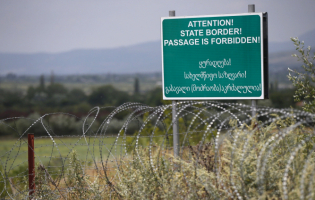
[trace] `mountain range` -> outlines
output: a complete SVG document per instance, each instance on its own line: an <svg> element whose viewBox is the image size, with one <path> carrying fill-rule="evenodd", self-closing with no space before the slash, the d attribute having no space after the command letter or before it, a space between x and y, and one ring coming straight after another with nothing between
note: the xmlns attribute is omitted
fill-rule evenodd
<svg viewBox="0 0 315 200"><path fill-rule="evenodd" d="M14 73L20 75L29 75L50 74L52 70L58 75L75 74L98 74L115 73L119 74L126 73L138 73L161 72L161 46L160 41L154 41L130 46L107 49L86 49L76 50L60 53L35 53L31 54L13 53L0 53L0 77L9 73ZM285 42L269 42L269 72L271 80L282 78L286 79L287 71L288 67L296 70L301 64L290 55L296 52L292 41L288 40ZM315 29L300 36L299 39L305 41L306 46L315 46Z"/></svg>

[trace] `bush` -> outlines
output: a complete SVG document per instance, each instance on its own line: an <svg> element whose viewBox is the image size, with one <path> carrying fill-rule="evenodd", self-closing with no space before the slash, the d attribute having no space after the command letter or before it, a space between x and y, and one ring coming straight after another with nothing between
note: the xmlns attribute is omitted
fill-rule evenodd
<svg viewBox="0 0 315 200"><path fill-rule="evenodd" d="M289 80L292 81L293 85L296 89L294 97L295 101L304 101L304 104L303 109L306 111L314 113L315 111L315 65L314 67L315 53L312 57L311 53L311 49L310 45L305 51L304 46L304 42L300 42L298 38L291 38L291 39L294 43L299 54L294 54L291 56L297 57L298 60L303 62L302 68L304 69L304 73L303 73L289 69L290 72L288 76ZM292 72L295 75L291 75Z"/></svg>

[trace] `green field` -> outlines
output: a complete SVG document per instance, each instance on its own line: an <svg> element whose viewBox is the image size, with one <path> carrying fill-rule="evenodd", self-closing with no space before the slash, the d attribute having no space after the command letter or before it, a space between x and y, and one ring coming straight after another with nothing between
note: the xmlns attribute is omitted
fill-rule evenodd
<svg viewBox="0 0 315 200"><path fill-rule="evenodd" d="M82 161L86 161L90 162L94 160L97 162L105 161L114 143L116 138L111 137L107 138L101 137L97 138L93 137L87 137L86 140L82 137L83 138L74 137L76 138L66 138L58 137L54 138L55 143L49 138L35 138L34 142L35 150L35 161L36 165L41 164L46 164L50 161L49 165L54 166L54 164L57 165L57 162L61 157L66 160L72 151L76 151L78 158ZM21 140L15 139L1 139L0 144L0 161L3 169L6 168L6 171L10 171L9 168L13 169L19 166L27 165L28 160L27 147L27 138L22 138ZM111 150L112 156L118 156L121 152L125 152L122 149L122 139L119 139L116 146Z"/></svg>

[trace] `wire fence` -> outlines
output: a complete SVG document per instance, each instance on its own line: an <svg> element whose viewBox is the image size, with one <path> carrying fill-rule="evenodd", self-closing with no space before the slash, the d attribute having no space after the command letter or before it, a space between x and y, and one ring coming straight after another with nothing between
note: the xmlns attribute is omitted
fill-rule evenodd
<svg viewBox="0 0 315 200"><path fill-rule="evenodd" d="M315 199L315 158L314 115L300 110L259 107L255 108L256 116L250 116L254 108L244 104L207 101L185 101L176 103L177 113L174 122L172 117L172 104L155 107L151 107L138 103L126 103L118 107L95 107L82 119L68 113L50 113L35 118L17 117L0 120L0 133L8 130L18 137L9 139L4 137L1 139L0 168L0 199L200 199ZM172 127L174 123L178 124L180 147L179 156L173 155L173 131ZM29 133L34 133L34 148L29 144L27 137ZM30 151L34 153L35 167L30 167L29 155Z"/></svg>

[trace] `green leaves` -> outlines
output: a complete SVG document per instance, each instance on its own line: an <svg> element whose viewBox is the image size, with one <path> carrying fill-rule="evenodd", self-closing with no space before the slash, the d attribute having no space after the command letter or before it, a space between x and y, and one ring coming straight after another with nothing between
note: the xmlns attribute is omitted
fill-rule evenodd
<svg viewBox="0 0 315 200"><path fill-rule="evenodd" d="M315 58L315 53L314 56L310 56L311 51L311 47L309 46L305 51L304 46L304 41L300 42L298 38L291 38L291 39L294 43L298 52L298 54L293 54L292 56L297 58L298 60L303 62L302 68L304 69L304 73L299 72L296 70L292 70L288 68L289 73L288 77L291 82L296 89L294 97L295 102L296 101L303 101L304 106L302 107L305 111L314 113L315 111L315 68L313 62ZM295 76L291 75L291 71L292 72Z"/></svg>

